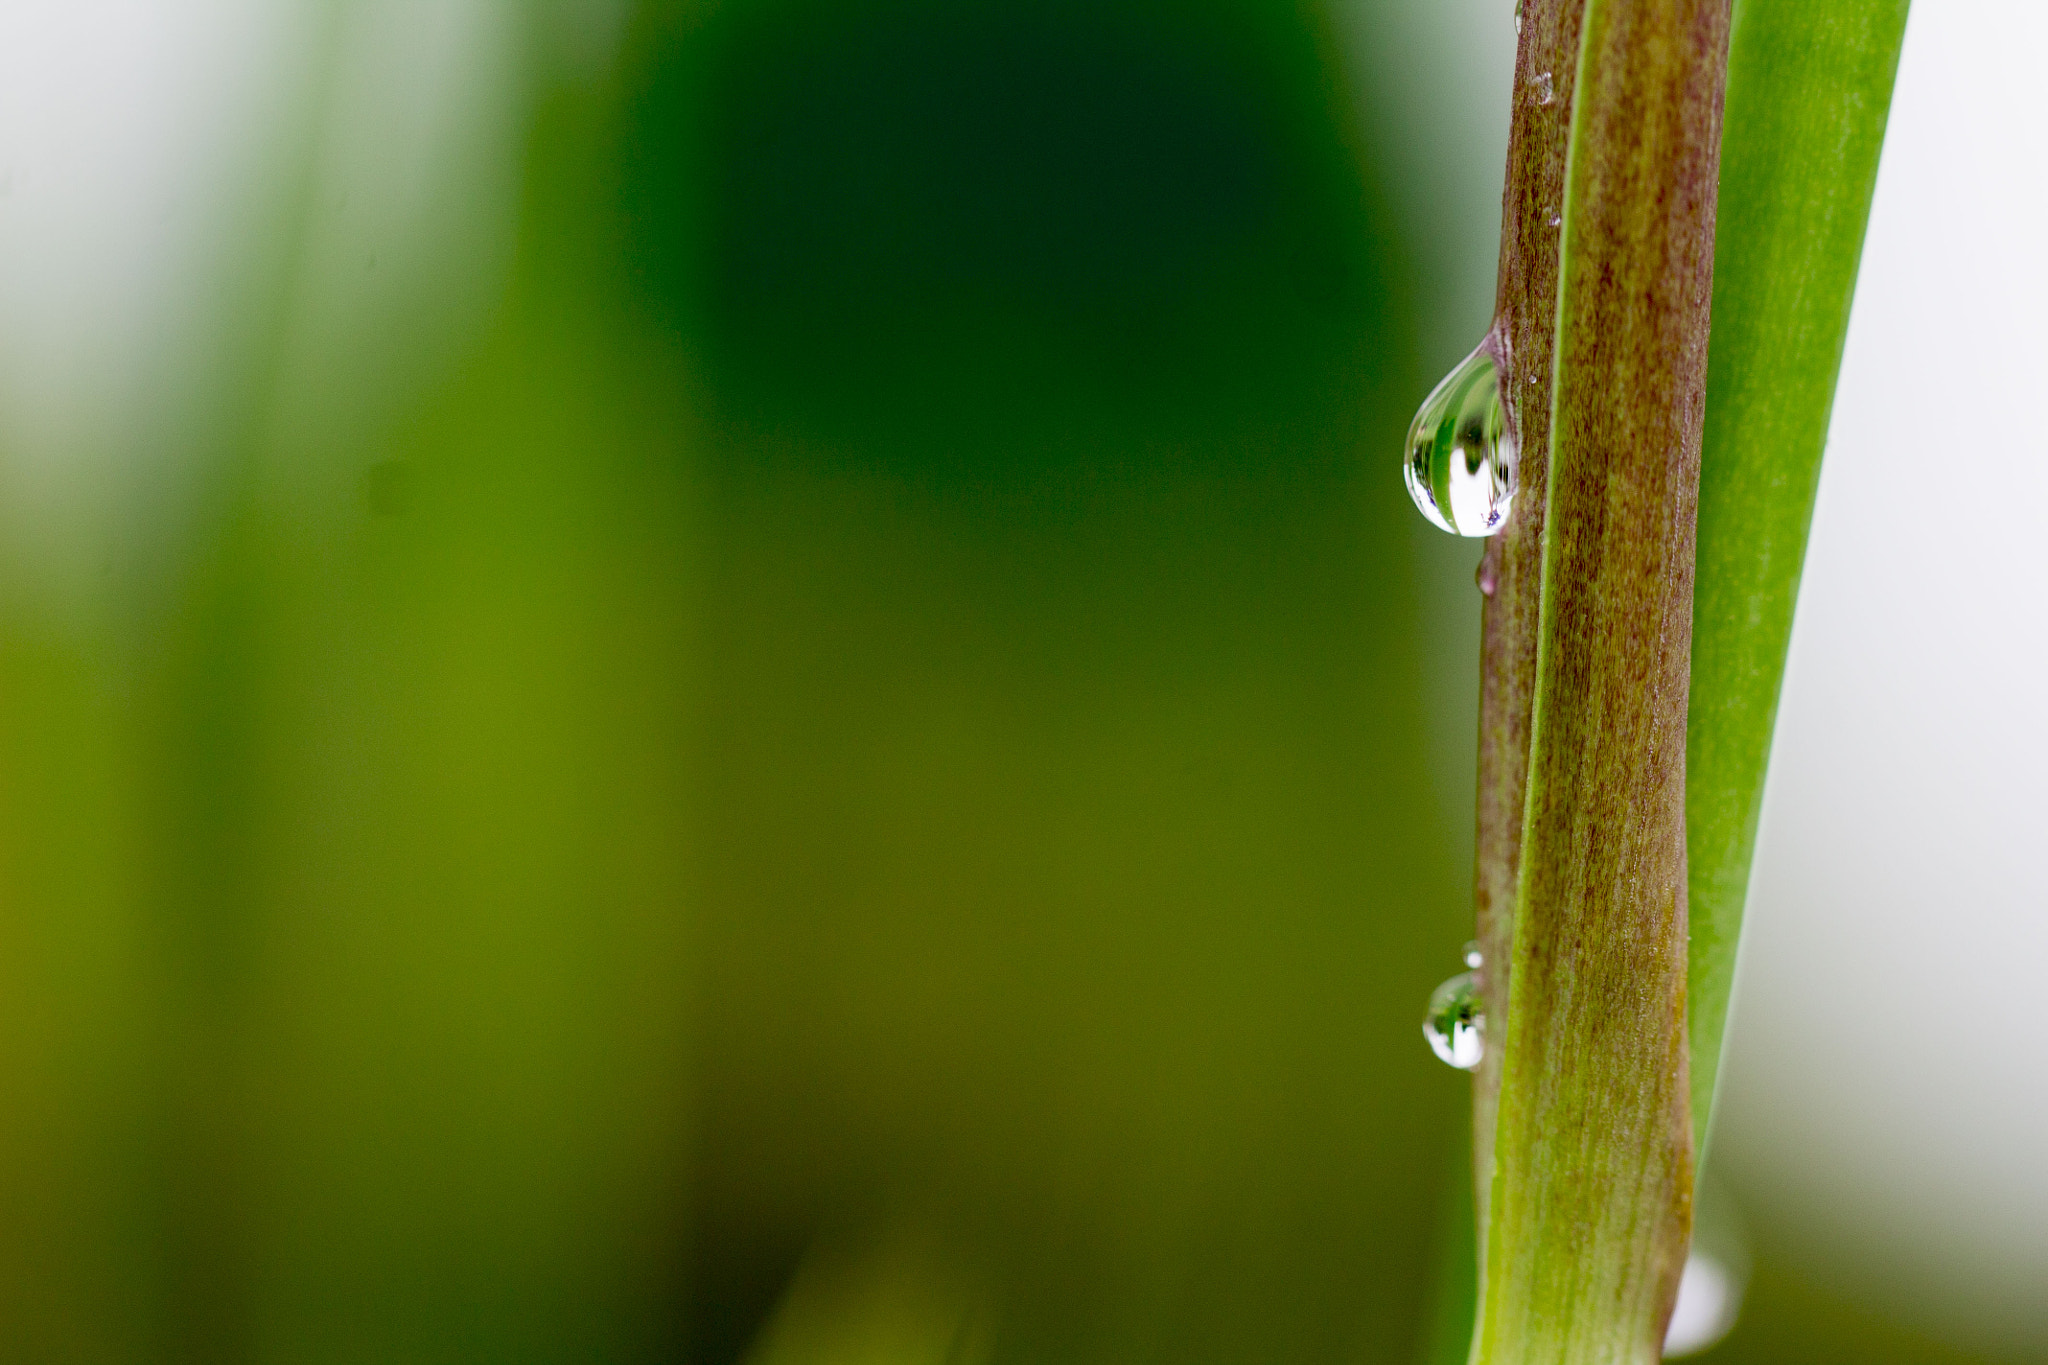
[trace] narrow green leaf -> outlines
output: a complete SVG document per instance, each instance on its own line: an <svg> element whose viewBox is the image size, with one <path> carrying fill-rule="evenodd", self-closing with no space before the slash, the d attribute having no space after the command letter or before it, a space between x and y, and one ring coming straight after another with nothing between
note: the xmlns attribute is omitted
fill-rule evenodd
<svg viewBox="0 0 2048 1365"><path fill-rule="evenodd" d="M1736 8L1730 52L1698 527L1698 558L1687 751L1692 1105L1697 1147L1704 1154L1768 756L1818 475L1909 0L1838 0L1826 5L1745 1Z"/></svg>

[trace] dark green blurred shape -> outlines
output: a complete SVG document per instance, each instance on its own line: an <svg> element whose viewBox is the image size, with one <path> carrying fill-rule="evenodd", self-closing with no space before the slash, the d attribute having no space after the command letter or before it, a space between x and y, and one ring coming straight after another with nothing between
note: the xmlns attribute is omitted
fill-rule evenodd
<svg viewBox="0 0 2048 1365"><path fill-rule="evenodd" d="M997 1360L1409 1360L1418 1330L1435 1184L1460 1087L1420 1046L1417 1011L1454 949L1461 888L1426 792L1409 510L1389 467L1414 384L1399 246L1351 135L1349 105L1312 21L1272 6L763 4L727 10L643 104L653 118L702 109L704 198L695 217L652 196L656 240L702 240L703 272L655 268L676 315L701 318L709 398L703 926L705 965L695 1333L700 1360L736 1359L805 1254L909 1219L982 1280Z"/></svg>

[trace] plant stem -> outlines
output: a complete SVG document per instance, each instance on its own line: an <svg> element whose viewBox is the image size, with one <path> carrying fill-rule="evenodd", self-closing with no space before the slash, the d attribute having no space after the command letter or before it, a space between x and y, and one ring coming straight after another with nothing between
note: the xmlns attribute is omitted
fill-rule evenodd
<svg viewBox="0 0 2048 1365"><path fill-rule="evenodd" d="M1514 520L1481 569L1493 582L1484 631L1478 893L1492 1054L1478 1081L1475 1136L1484 1269L1474 1365L1656 1361L1689 1238L1692 1156L1686 1061L1685 728L1701 422L1704 400L1718 150L1728 25L1728 0L1527 0L1509 168L1496 349L1505 363L1523 462Z"/></svg>
<svg viewBox="0 0 2048 1365"><path fill-rule="evenodd" d="M1488 541L1478 573L1488 595L1482 618L1482 662L1475 889L1477 937L1482 953L1481 991L1497 1037L1508 1012L1515 898L1525 806L1539 621L1558 274L1562 234L1549 220L1562 212L1583 0L1525 0L1517 58L1494 327L1488 341L1504 373L1503 396L1520 447L1519 488L1512 516L1503 530ZM1475 1079L1473 1140L1477 1218L1482 1234L1488 1223L1496 1115L1504 1047L1489 1046Z"/></svg>

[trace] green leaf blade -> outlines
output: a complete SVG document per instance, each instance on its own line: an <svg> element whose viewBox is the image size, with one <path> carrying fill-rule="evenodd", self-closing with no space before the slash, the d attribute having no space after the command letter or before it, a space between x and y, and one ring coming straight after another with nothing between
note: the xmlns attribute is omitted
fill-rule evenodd
<svg viewBox="0 0 2048 1365"><path fill-rule="evenodd" d="M1820 5L1745 1L1736 10L1731 38L1716 242L1711 346L1701 474L1687 757L1690 1042L1695 1146L1704 1156L1771 741L1811 514L1909 0L1848 0Z"/></svg>

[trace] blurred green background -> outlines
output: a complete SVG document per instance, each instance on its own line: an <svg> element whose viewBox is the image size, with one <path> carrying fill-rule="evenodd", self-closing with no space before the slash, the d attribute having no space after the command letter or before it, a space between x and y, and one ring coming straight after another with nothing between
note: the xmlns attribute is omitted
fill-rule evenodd
<svg viewBox="0 0 2048 1365"><path fill-rule="evenodd" d="M1424 529L1393 472L1412 403L1485 325L1507 93L1480 56L1506 51L1499 15L1393 4L736 0L714 5L217 6L194 31L192 63L252 30L243 82L208 106L241 158L146 222L175 288L126 352L74 315L78 354L0 412L0 1357L30 1361L1337 1362L1461 1357L1438 1266L1458 1197L1465 1087L1416 1036L1421 1005L1467 937L1477 552ZM1757 1272L1746 1317L1714 1361L1963 1361L1773 1256L1768 1210L1751 1210ZM64 182L62 140L8 207Z"/></svg>

